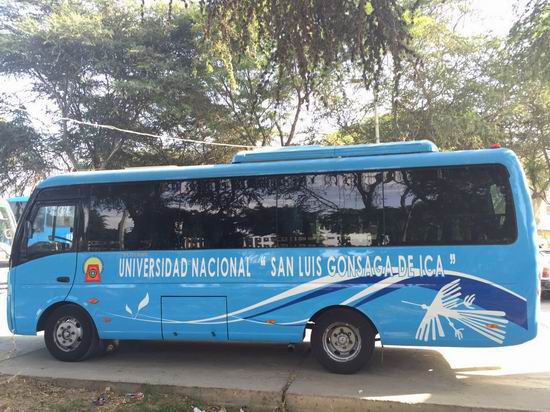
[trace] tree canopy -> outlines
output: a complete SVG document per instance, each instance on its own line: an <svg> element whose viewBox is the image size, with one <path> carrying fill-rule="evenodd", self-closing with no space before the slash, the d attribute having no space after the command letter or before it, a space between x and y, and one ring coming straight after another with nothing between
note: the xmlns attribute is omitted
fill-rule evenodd
<svg viewBox="0 0 550 412"><path fill-rule="evenodd" d="M264 74L276 71L279 79L289 76L299 77L304 85L304 95L308 97L320 75L348 62L358 62L365 85L369 86L380 74L384 57L390 54L398 65L403 53L407 51L408 31L407 14L410 10L402 2L395 0L352 0L330 1L319 0L307 1L283 0L278 1L260 0L201 0L201 5L207 17L205 25L206 39L211 46L221 51L225 62L230 62L232 55L260 55L269 62Z"/></svg>
<svg viewBox="0 0 550 412"><path fill-rule="evenodd" d="M465 35L454 29L455 6L469 1L356 0L332 1L201 0L198 4L184 1L94 0L23 0L0 5L0 80L28 86L24 93L0 95L0 181L5 192L20 192L48 174L81 169L99 169L149 165L211 163L228 160L238 147L193 144L188 140L234 145L257 146L315 143L361 143L374 141L373 92L376 88L382 142L430 138L443 150L472 149L500 143L515 150L524 164L535 200L546 201L550 171L549 147L550 77L547 45L550 32L550 8L548 0L530 0L506 38L483 35ZM42 105L42 124L33 117L37 104ZM153 136L123 133L118 129L127 129ZM96 124L113 126L109 128L89 126Z"/></svg>
<svg viewBox="0 0 550 412"><path fill-rule="evenodd" d="M33 2L17 10L10 10L16 15L14 23L0 34L0 73L30 83L34 94L52 104L52 119L43 139L68 170L116 168L134 165L183 163L199 161L200 155L219 156L219 148L190 148L187 142L179 141L178 137L200 140L207 138L225 142L233 140L231 121L225 114L225 108L212 99L201 69L195 62L198 56L197 35L193 14L185 12L174 13L170 20L166 19L164 6L153 9L142 20L138 6L121 2L113 4L107 1ZM121 128L166 136L162 139L123 134L113 130L84 126L65 120L65 118L92 123L112 125Z"/></svg>
<svg viewBox="0 0 550 412"><path fill-rule="evenodd" d="M381 141L410 140L426 138L434 141L442 150L452 150L486 148L495 143L515 150L522 160L530 182L533 200L546 200L550 179L550 166L548 154L550 147L550 78L545 74L547 51L538 51L541 39L548 34L549 1L535 1L530 4L528 12L515 24L507 38L501 39L484 35L468 36L457 33L452 27L446 16L436 9L419 9L412 28L410 47L419 59L403 61L398 78L388 76L380 82L380 104L387 109L380 119ZM341 124L340 130L326 137L327 144L374 142L374 118L370 114L365 120ZM527 66L539 68L532 71Z"/></svg>

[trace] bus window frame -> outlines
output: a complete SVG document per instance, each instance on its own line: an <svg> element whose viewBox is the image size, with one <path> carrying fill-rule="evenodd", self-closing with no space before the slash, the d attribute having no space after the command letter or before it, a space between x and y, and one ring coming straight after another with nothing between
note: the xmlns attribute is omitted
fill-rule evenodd
<svg viewBox="0 0 550 412"><path fill-rule="evenodd" d="M503 173L508 191L512 217L513 235L510 241L488 242L450 242L442 244L424 243L409 243L401 245L394 245L383 243L367 246L341 246L345 248L369 248L392 247L436 247L459 246L497 246L514 244L519 238L518 220L513 188L510 179L510 173L506 165L502 163L476 163L472 164L443 165L373 169L325 171L320 172L316 171L295 173L255 175L228 175L213 177L182 178L169 179L114 182L109 182L89 184L84 184L82 190L84 190L84 186L100 186L104 185L111 186L130 184L149 183L158 185L164 182L176 181L182 183L188 181L224 179L234 179L254 177L275 178L279 179L288 176L300 176L342 174L351 173L381 173L385 174L389 172L402 171L422 170L468 168L493 167ZM387 234L385 210L384 206L382 210L383 222L382 230L380 234L383 240ZM80 245L86 248L78 251L87 251L86 227L83 226L81 236L82 241ZM334 249L340 246L298 246L290 248L302 249L313 248L325 248ZM230 250L222 248L198 248L196 249L170 249L177 250L195 251L204 250ZM86 209L90 207L90 196L86 196L84 201ZM266 249L262 247L249 247L238 249L247 250ZM289 248L286 246L278 246L276 241L272 249L280 249ZM109 252L109 250L96 250L97 253ZM135 250L120 250L126 252L131 252ZM277 197L279 188L277 186ZM276 225L276 234L278 230ZM157 249L148 249L144 251Z"/></svg>
<svg viewBox="0 0 550 412"><path fill-rule="evenodd" d="M66 194L56 199L52 199L48 195L53 188L39 189L31 194L17 228L12 249L11 262L11 268L30 260L22 252L22 242L26 238L25 225L37 204L51 203L56 204L77 204L77 211L75 218L75 232L73 236L75 248L73 252L82 252L87 250L86 234L84 226L87 222L84 209L89 207L90 189L92 185L111 185L146 182L157 183L177 181L181 182L192 180L232 178L245 178L258 175L229 175L208 177L161 179L133 181L86 183L61 187ZM385 172L401 170L417 170L439 168L452 168L492 166L501 169L506 177L506 184L509 190L514 233L513 239L507 242L489 243L456 243L443 245L409 244L395 247L434 247L457 246L489 246L494 245L499 246L512 245L518 241L520 233L518 225L517 208L515 198L517 194L510 181L510 171L504 163L494 163L447 164L410 167L395 167L371 169L345 169L334 171L315 171L279 174L262 174L261 177L280 177L288 175L300 175L366 172ZM355 246L352 248L371 248L390 247L389 245L382 244L369 246ZM180 249L189 251L210 250L224 250L222 249ZM251 247L246 250L265 249L266 248ZM97 251L97 253L105 253L105 251ZM307 247L300 247L300 249L307 249Z"/></svg>
<svg viewBox="0 0 550 412"><path fill-rule="evenodd" d="M55 200L37 200L33 202L32 207L21 222L21 234L18 238L18 254L14 260L14 264L20 264L47 256L68 253L76 253L80 250L81 236L82 207L80 199L69 199ZM32 223L40 208L50 206L75 206L75 211L73 229L73 240L70 249L58 251L49 251L41 253L34 253L29 255L27 243L29 227Z"/></svg>

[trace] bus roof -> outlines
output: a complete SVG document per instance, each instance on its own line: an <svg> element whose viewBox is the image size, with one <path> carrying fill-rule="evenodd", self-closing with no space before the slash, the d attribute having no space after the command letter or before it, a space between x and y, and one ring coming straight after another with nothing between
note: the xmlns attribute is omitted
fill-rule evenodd
<svg viewBox="0 0 550 412"><path fill-rule="evenodd" d="M370 144L339 146L321 146L317 145L307 146L292 146L277 148L268 148L251 151L242 151L236 154L233 158L233 163L251 163L271 161L301 160L331 158L372 156L402 154L406 154L432 152L437 152L438 148L433 142L426 140L419 141L397 142L378 144Z"/></svg>
<svg viewBox="0 0 550 412"><path fill-rule="evenodd" d="M37 188L85 184L207 178L239 176L273 175L295 173L319 173L337 171L344 171L407 168L436 166L498 163L507 165L518 164L517 159L512 151L505 149L493 149L447 152L439 152L433 143L426 141L419 142L389 143L374 145L366 145L331 147L323 148L316 146L312 149L307 147L251 151L235 155L234 163L230 164L192 166L165 166L132 168L117 170L74 172L50 177L40 183Z"/></svg>
<svg viewBox="0 0 550 412"><path fill-rule="evenodd" d="M30 199L29 198L28 196L14 196L16 197L11 197L6 200L11 203L22 202L26 202Z"/></svg>

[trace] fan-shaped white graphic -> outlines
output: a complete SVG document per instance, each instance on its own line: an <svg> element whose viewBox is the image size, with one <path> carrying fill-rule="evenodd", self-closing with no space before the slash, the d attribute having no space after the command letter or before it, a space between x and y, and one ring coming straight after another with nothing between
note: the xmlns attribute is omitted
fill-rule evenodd
<svg viewBox="0 0 550 412"><path fill-rule="evenodd" d="M464 328L458 326L464 326L501 345L505 338L505 328L509 321L505 317L506 313L502 311L475 309L473 305L475 298L475 294L462 297L460 279L456 279L441 288L430 305L401 301L404 303L420 307L426 311L416 333L416 339L426 342L430 340L436 341L438 337L445 337L445 332L442 322L444 318L453 331L455 338L462 341Z"/></svg>

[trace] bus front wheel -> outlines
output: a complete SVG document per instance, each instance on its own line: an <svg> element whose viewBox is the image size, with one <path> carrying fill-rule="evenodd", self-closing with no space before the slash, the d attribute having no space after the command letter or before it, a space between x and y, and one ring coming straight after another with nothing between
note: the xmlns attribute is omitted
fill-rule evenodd
<svg viewBox="0 0 550 412"><path fill-rule="evenodd" d="M313 354L322 365L331 372L342 374L351 374L360 370L370 359L374 351L376 332L370 322L360 313L347 309L335 309L321 315L316 321L312 332L311 341Z"/></svg>
<svg viewBox="0 0 550 412"><path fill-rule="evenodd" d="M99 340L96 329L92 321L86 312L78 306L69 304L59 307L52 312L46 321L44 337L46 346L51 355L62 361L72 362L82 360L96 352L99 344Z"/></svg>

